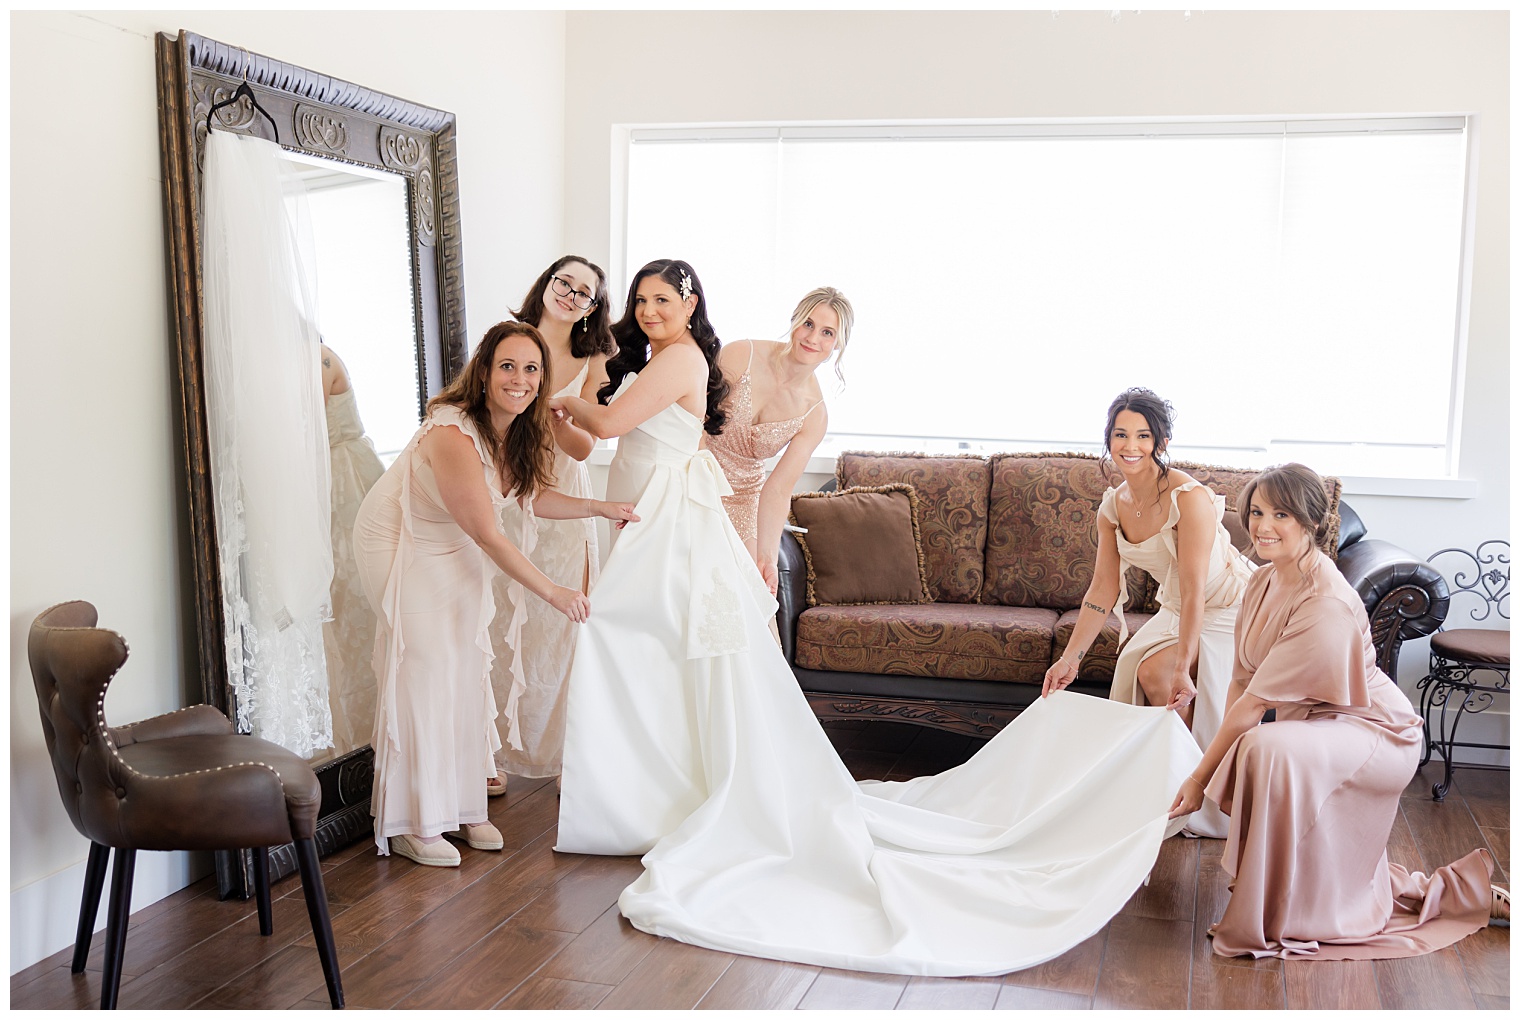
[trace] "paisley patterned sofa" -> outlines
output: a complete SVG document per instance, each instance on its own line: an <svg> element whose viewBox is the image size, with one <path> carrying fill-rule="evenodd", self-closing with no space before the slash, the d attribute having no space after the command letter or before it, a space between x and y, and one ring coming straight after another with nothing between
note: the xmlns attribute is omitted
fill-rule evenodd
<svg viewBox="0 0 1520 1020"><path fill-rule="evenodd" d="M841 454L831 487L913 484L919 501L919 527L931 602L914 605L807 606L805 560L795 537L784 533L780 555L777 630L799 683L819 718L881 718L990 737L1038 696L1045 671L1066 644L1091 577L1096 549L1095 511L1108 483L1096 457L1084 454L999 454L990 457L860 453ZM1338 514L1329 541L1339 567L1366 604L1383 670L1394 676L1402 641L1434 632L1445 617L1449 596L1439 572L1388 542L1367 538L1360 517L1339 499L1339 480L1328 480ZM1226 521L1239 548L1247 545L1234 500L1255 472L1188 463L1175 464L1226 497ZM1106 697L1116 659L1118 634L1112 619L1086 657L1074 689ZM1155 611L1155 582L1138 569L1128 577L1127 623L1132 633Z"/></svg>

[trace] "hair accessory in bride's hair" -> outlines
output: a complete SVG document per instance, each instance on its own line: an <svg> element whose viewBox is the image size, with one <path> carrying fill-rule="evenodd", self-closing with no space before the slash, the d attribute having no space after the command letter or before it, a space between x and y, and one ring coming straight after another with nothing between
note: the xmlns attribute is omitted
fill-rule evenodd
<svg viewBox="0 0 1520 1020"><path fill-rule="evenodd" d="M683 301L691 296L693 287L692 281L690 277L684 269L681 270L680 295Z"/></svg>

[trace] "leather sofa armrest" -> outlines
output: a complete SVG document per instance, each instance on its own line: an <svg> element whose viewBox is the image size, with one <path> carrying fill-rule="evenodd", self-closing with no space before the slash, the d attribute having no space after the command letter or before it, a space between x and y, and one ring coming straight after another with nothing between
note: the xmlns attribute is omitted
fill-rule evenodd
<svg viewBox="0 0 1520 1020"><path fill-rule="evenodd" d="M795 661L797 621L803 611L807 608L806 593L806 563L800 544L791 532L783 531L779 547L777 599L778 603L777 624L784 655L789 664Z"/></svg>
<svg viewBox="0 0 1520 1020"><path fill-rule="evenodd" d="M233 733L233 726L224 714L210 705L196 705L119 727L111 727L111 736L117 747L143 742L190 735L224 735Z"/></svg>
<svg viewBox="0 0 1520 1020"><path fill-rule="evenodd" d="M1361 597L1368 614L1379 667L1396 681L1399 650L1404 641L1434 633L1442 624L1449 610L1450 594L1445 580L1437 570L1404 550L1384 540L1364 538L1340 551L1337 564L1344 577Z"/></svg>

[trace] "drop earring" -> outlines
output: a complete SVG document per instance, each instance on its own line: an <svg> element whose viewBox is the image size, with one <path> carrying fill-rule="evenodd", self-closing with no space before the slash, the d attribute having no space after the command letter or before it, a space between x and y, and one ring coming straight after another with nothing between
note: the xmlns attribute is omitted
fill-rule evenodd
<svg viewBox="0 0 1520 1020"><path fill-rule="evenodd" d="M589 332L589 315L583 317L582 322L583 333Z"/></svg>

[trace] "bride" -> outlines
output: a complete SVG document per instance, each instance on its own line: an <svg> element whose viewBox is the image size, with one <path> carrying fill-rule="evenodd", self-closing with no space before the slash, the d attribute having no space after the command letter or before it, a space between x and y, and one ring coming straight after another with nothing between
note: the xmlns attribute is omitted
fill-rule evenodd
<svg viewBox="0 0 1520 1020"><path fill-rule="evenodd" d="M1052 959L1103 927L1146 877L1159 849L1173 792L1200 755L1175 713L1062 692L1031 707L967 763L937 776L896 783L854 783L812 714L766 625L777 606L720 502L730 490L704 438L722 430L725 384L716 366L717 341L697 274L685 262L660 259L635 275L599 402L560 397L550 405L598 437L620 437L608 480L608 498L635 501L641 525L618 534L594 594L598 613L580 629L569 684L558 851L643 856L644 872L619 898L621 913L642 930L717 950L864 971L943 976L1005 973Z"/></svg>

